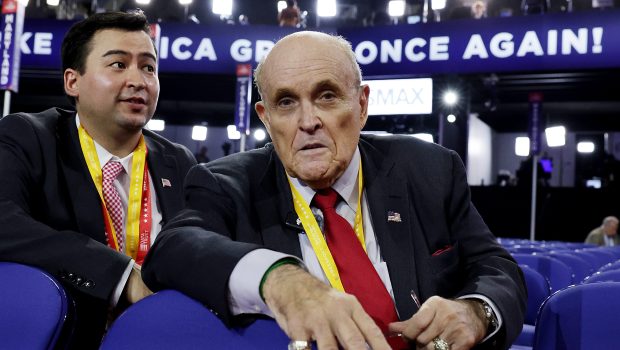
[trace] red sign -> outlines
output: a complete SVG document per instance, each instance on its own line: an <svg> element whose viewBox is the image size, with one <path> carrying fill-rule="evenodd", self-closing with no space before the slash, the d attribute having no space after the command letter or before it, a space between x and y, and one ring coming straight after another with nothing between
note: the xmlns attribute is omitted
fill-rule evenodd
<svg viewBox="0 0 620 350"><path fill-rule="evenodd" d="M3 0L2 3L2 14L7 14L16 13L18 8L18 4L17 0Z"/></svg>

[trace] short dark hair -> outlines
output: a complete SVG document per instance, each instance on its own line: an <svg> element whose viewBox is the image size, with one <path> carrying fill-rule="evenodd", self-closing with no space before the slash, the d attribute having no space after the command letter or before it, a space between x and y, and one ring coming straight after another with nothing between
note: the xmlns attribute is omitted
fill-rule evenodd
<svg viewBox="0 0 620 350"><path fill-rule="evenodd" d="M62 72L69 68L74 69L81 74L85 73L86 65L86 59L92 48L91 45L92 39L98 31L108 29L118 29L132 32L135 31L142 31L150 35L150 27L147 19L142 10L136 10L131 12L108 12L95 14L71 26L64 38L61 47ZM75 104L74 98L69 96L70 101Z"/></svg>

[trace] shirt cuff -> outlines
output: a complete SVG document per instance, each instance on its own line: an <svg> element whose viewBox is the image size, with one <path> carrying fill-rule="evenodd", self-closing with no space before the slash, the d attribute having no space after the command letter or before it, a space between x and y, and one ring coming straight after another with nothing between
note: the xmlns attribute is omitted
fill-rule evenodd
<svg viewBox="0 0 620 350"><path fill-rule="evenodd" d="M299 261L300 265L304 264L297 257L265 249L257 249L250 252L239 260L232 272L229 281L229 302L231 313L237 315L246 313L263 314L272 317L274 316L260 296L259 290L261 281L264 275L271 266L278 261L284 258L292 258Z"/></svg>
<svg viewBox="0 0 620 350"><path fill-rule="evenodd" d="M491 308L497 320L497 324L496 328L489 333L480 343L484 342L496 334L503 325L503 321L501 315L498 310L495 304L487 297L483 295L479 294L469 294L460 297L457 299L477 299L482 300L488 304Z"/></svg>
<svg viewBox="0 0 620 350"><path fill-rule="evenodd" d="M132 258L126 268L124 272L116 286L111 297L110 301L110 306L116 307L121 296L125 286L128 280L133 267L135 262Z"/></svg>

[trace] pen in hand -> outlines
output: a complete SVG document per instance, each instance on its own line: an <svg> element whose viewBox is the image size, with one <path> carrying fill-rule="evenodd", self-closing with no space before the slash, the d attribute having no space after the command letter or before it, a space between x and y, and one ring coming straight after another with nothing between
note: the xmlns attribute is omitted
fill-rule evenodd
<svg viewBox="0 0 620 350"><path fill-rule="evenodd" d="M413 289L410 291L410 295L419 310L421 306L421 305L419 297L417 295ZM402 337L402 334L400 333L397 333L389 335L391 337Z"/></svg>
<svg viewBox="0 0 620 350"><path fill-rule="evenodd" d="M410 291L410 295L413 300L418 308L418 310L421 306L420 300L419 299L417 295L413 289Z"/></svg>

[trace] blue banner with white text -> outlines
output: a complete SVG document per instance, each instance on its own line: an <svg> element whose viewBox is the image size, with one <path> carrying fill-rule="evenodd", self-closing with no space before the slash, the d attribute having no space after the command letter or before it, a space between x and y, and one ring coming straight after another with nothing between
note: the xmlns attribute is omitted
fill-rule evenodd
<svg viewBox="0 0 620 350"><path fill-rule="evenodd" d="M236 74L237 76L235 106L235 116L234 121L238 132L249 135L250 129L250 116L252 85L252 64L238 64Z"/></svg>
<svg viewBox="0 0 620 350"><path fill-rule="evenodd" d="M24 5L16 0L4 0L1 5L0 28L0 49L2 57L2 61L0 67L0 89L5 90L10 90L14 92L18 92L20 61L20 52L19 45L24 23L24 14L25 10Z"/></svg>
<svg viewBox="0 0 620 350"><path fill-rule="evenodd" d="M456 20L437 23L340 29L320 28L327 32L336 32L352 42L359 63L365 76L408 76L452 73L502 72L591 69L620 67L620 10L569 13L476 20ZM210 26L176 23L160 23L159 66L161 73L175 72L235 75L237 64L256 64L271 48L275 41L295 30L273 26ZM29 69L60 69L60 43L71 22L46 20L27 20L21 40L22 66Z"/></svg>
<svg viewBox="0 0 620 350"><path fill-rule="evenodd" d="M425 75L435 73L466 73L582 69L620 67L620 10L595 12L552 14L506 18L493 18L481 20L457 20L422 25L343 29L338 32L351 41L364 75Z"/></svg>

